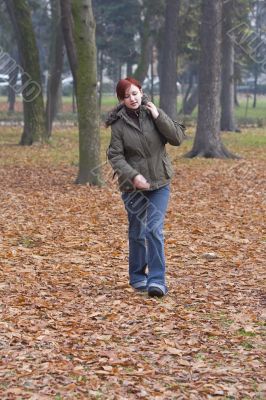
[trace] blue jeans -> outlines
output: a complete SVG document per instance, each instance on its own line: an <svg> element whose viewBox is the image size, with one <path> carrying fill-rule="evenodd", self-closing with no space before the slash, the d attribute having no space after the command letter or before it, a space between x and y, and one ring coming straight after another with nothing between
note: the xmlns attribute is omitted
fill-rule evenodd
<svg viewBox="0 0 266 400"><path fill-rule="evenodd" d="M167 290L165 278L166 267L165 264L163 227L165 215L167 208L170 192L169 184L164 187L150 191L141 191L125 192L121 194L128 214L129 229L128 227L129 249L129 275L130 285L135 288L148 288L151 286L159 287L166 295Z"/></svg>

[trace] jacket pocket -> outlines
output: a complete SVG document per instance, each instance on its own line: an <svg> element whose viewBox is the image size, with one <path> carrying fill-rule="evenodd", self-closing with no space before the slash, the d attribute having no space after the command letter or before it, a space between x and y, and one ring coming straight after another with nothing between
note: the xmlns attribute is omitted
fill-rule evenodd
<svg viewBox="0 0 266 400"><path fill-rule="evenodd" d="M167 158L163 158L162 161L163 161L163 165L165 177L169 179L173 176L173 172L172 167L170 162Z"/></svg>

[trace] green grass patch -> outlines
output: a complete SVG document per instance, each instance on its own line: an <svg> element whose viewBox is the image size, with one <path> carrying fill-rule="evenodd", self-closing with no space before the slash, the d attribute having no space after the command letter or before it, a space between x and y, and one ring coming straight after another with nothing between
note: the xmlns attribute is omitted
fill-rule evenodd
<svg viewBox="0 0 266 400"><path fill-rule="evenodd" d="M250 98L247 106L247 99L245 95L239 95L239 106L235 108L235 115L237 122L240 127L249 126L264 128L266 127L266 96L258 96L256 108L253 108L253 98ZM63 96L62 101L64 111L59 113L56 118L57 121L63 123L69 123L67 122L77 123L77 114L72 112L72 96ZM3 121L11 121L18 122L23 121L23 113L20 111L11 114L6 111L7 105L6 97L0 95L0 119ZM101 118L103 122L108 113L114 106L118 105L118 101L115 95L109 94L104 94L102 98L101 111ZM197 121L197 109L196 107L192 114L184 116L180 115L180 119L184 121L189 126L194 126ZM177 109L180 110L182 103L182 99L179 95L177 103ZM21 103L22 99L21 98L17 98L17 106L21 111L22 106ZM154 96L154 103L159 107L159 96Z"/></svg>
<svg viewBox="0 0 266 400"><path fill-rule="evenodd" d="M248 331L247 332L244 328L240 328L238 331L238 333L242 336L252 337L256 336L256 333Z"/></svg>
<svg viewBox="0 0 266 400"><path fill-rule="evenodd" d="M222 135L223 143L232 151L238 154L242 157L246 157L252 154L256 158L265 158L266 152L265 153L266 147L266 129L260 128L250 128L246 129L243 129L241 133L225 133Z"/></svg>
<svg viewBox="0 0 266 400"><path fill-rule="evenodd" d="M241 342L241 346L246 350L252 350L254 347L250 342L246 341L242 343Z"/></svg>
<svg viewBox="0 0 266 400"><path fill-rule="evenodd" d="M79 157L78 140L78 127L56 128L48 144L35 144L31 147L18 145L22 131L22 127L18 126L14 127L6 127L2 126L0 129L0 165L28 165L32 164L37 165L59 165L78 166ZM265 159L266 149L266 129L259 128L253 129L244 129L241 133L226 133L222 134L222 140L228 149L244 158L258 158ZM187 159L182 157L192 148L195 132L195 128L188 128L188 140L185 140L181 147L168 146L168 150L173 161L181 164L190 165L194 167L213 164L213 159ZM110 140L110 127L108 129L101 127L101 162L107 161L106 153ZM229 164L232 161L228 160Z"/></svg>

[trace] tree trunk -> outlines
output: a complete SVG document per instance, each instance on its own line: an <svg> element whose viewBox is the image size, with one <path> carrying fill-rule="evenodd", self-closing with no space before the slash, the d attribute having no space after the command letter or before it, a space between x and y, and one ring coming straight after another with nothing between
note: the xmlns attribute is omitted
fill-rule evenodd
<svg viewBox="0 0 266 400"><path fill-rule="evenodd" d="M186 115L190 115L196 107L198 104L198 65L194 64L192 64L189 68L188 86L185 94L183 100L182 107L178 113L182 113Z"/></svg>
<svg viewBox="0 0 266 400"><path fill-rule="evenodd" d="M192 91L190 95L183 104L183 111L184 115L191 115L194 110L198 104L198 86L196 86Z"/></svg>
<svg viewBox="0 0 266 400"><path fill-rule="evenodd" d="M184 109L186 103L193 88L194 78L195 74L192 68L190 68L188 82L188 86L184 96L183 101L182 109Z"/></svg>
<svg viewBox="0 0 266 400"><path fill-rule="evenodd" d="M57 100L56 109L58 113L62 113L63 109L63 102L62 95L63 97L62 90L62 81L60 78L58 89L57 96Z"/></svg>
<svg viewBox="0 0 266 400"><path fill-rule="evenodd" d="M71 0L60 0L61 16L61 21L64 40L65 45L67 53L68 60L73 78L74 86L75 87L77 79L76 80L77 62L77 53L73 33L74 26L73 18L71 10ZM76 87L75 90L76 93Z"/></svg>
<svg viewBox="0 0 266 400"><path fill-rule="evenodd" d="M117 81L121 79L122 77L122 63L118 62L118 77Z"/></svg>
<svg viewBox="0 0 266 400"><path fill-rule="evenodd" d="M128 62L127 60L126 72L127 70L127 77L128 77L132 76L133 72L132 71L132 65L133 67L132 62L130 59Z"/></svg>
<svg viewBox="0 0 266 400"><path fill-rule="evenodd" d="M264 12L263 11L260 6L259 0L256 0L256 34L259 39L260 44L261 44L262 40L261 35L260 18L260 14ZM260 74L258 63L255 62L254 65L254 91L253 108L256 108L257 102L257 98L258 84L259 72ZM259 59L258 52L260 51L257 47L255 53L255 58L258 59ZM259 46L259 47L260 48L262 46Z"/></svg>
<svg viewBox="0 0 266 400"><path fill-rule="evenodd" d="M97 67L95 36L95 23L92 8L91 0L72 0L72 12L74 24L74 41L76 48L77 59L76 80L77 99L79 130L79 171L76 183L84 184L89 183L95 185L100 185L100 172L99 168L100 162L100 146L99 123L99 116L97 100Z"/></svg>
<svg viewBox="0 0 266 400"><path fill-rule="evenodd" d="M255 69L254 74L254 95L253 104L253 108L256 108L257 103L257 99L258 83L257 85L258 81L258 68L256 63L254 66Z"/></svg>
<svg viewBox="0 0 266 400"><path fill-rule="evenodd" d="M167 0L166 3L165 20L164 41L160 79L160 106L172 119L177 120L177 88L176 84L177 80L177 51L178 29L178 18L180 6L180 0Z"/></svg>
<svg viewBox="0 0 266 400"><path fill-rule="evenodd" d="M101 110L102 100L103 82L103 51L99 51L98 54L98 59L99 77L99 83L98 96L98 100L99 110Z"/></svg>
<svg viewBox="0 0 266 400"><path fill-rule="evenodd" d="M222 6L222 0L202 0L202 15L200 35L200 40L201 50L199 72L199 105L197 127L196 134L192 150L186 156L190 158L198 156L211 158L212 157L225 158L234 156L222 145L220 134L220 111L221 77L221 36Z"/></svg>
<svg viewBox="0 0 266 400"><path fill-rule="evenodd" d="M239 107L240 105L239 101L238 100L237 85L236 81L234 84L234 103L235 107Z"/></svg>
<svg viewBox="0 0 266 400"><path fill-rule="evenodd" d="M143 20L141 39L141 48L140 57L137 68L134 74L134 78L138 80L142 84L146 77L148 73L149 66L150 60L150 55L153 43L150 34L150 22L151 16L149 8L147 8L147 9L144 21Z"/></svg>
<svg viewBox="0 0 266 400"><path fill-rule="evenodd" d="M235 131L236 127L234 113L234 44L231 37L227 34L233 27L233 10L231 2L223 2L223 12L222 35L222 79L221 102L221 131Z"/></svg>
<svg viewBox="0 0 266 400"><path fill-rule="evenodd" d="M58 109L58 98L62 72L63 64L64 51L63 46L63 38L61 24L60 25L61 18L60 5L57 0L50 0L51 6L52 15L51 28L52 31L50 49L50 65L47 89L46 117L46 127L50 138L52 130L52 125Z"/></svg>
<svg viewBox="0 0 266 400"><path fill-rule="evenodd" d="M151 68L151 92L150 90L151 101L154 102L154 49L152 46L151 56L151 60L150 64Z"/></svg>
<svg viewBox="0 0 266 400"><path fill-rule="evenodd" d="M239 107L240 105L239 101L238 100L238 91L237 93L238 87L238 83L242 82L241 81L241 68L240 63L235 60L234 67L234 101L235 107Z"/></svg>
<svg viewBox="0 0 266 400"><path fill-rule="evenodd" d="M31 14L29 6L26 0L4 0L15 32L19 53L20 59L23 69L19 68L22 76L22 88L24 116L24 127L20 143L22 145L30 145L34 142L42 140L47 140L47 133L45 125L44 102L42 92L40 67L39 62L39 55L31 19Z"/></svg>
<svg viewBox="0 0 266 400"><path fill-rule="evenodd" d="M16 68L9 72L9 77L8 96L8 104L9 102L8 111L9 113L13 113L15 110L16 95L16 91L14 89L17 83L18 73L19 73L19 69L17 66Z"/></svg>

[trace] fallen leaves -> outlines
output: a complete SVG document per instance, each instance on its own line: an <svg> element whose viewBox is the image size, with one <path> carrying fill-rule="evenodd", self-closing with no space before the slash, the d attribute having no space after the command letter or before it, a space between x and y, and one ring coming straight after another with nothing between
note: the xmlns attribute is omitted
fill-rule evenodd
<svg viewBox="0 0 266 400"><path fill-rule="evenodd" d="M263 217L263 188L261 184L265 168L263 162L255 159L231 162L196 160L197 168L191 162L178 161L175 166L177 173L172 185L172 192L165 232L169 295L161 300L149 299L146 294L137 293L128 286L127 259L127 221L120 195L113 183L103 188L83 187L72 184L77 170L63 166L46 166L44 170L31 163L29 159L25 168L22 163L17 166L1 167L0 268L1 321L0 326L0 387L1 399L106 399L110 400L163 399L259 398L265 390L263 367L263 348L265 317L263 310L265 296L263 278L265 263L265 229ZM242 179L242 174L251 168L254 179Z"/></svg>

